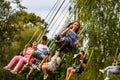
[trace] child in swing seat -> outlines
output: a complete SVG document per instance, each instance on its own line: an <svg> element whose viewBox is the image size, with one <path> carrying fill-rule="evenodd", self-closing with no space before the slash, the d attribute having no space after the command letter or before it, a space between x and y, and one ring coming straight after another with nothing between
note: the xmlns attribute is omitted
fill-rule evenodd
<svg viewBox="0 0 120 80"><path fill-rule="evenodd" d="M107 77L103 80L110 80L110 75L111 73L116 74L120 74L120 63L117 59L116 61L116 65L114 66L109 66L103 69L98 70L102 73L106 73L105 72L107 73Z"/></svg>
<svg viewBox="0 0 120 80"><path fill-rule="evenodd" d="M29 44L26 44L24 49L23 52L23 56L20 55L14 56L7 66L3 67L3 69L8 70L10 70L11 73L16 74L17 74L19 70L23 65L27 63L27 61L27 60L31 53L35 50L37 43L35 40L32 44L32 48ZM34 60L34 58L31 58L29 63L27 64L30 64L31 65ZM18 62L14 68L12 71L11 69L16 62Z"/></svg>
<svg viewBox="0 0 120 80"><path fill-rule="evenodd" d="M62 60L60 54L56 51L55 55L54 55L48 63L44 63L42 66L42 70L44 74L44 80L46 80L48 76L47 72L45 71L49 70L53 72L58 68Z"/></svg>
<svg viewBox="0 0 120 80"><path fill-rule="evenodd" d="M70 80L71 76L76 72L76 73L82 73L86 67L87 60L84 55L85 55L85 52L84 51L80 51L80 53L74 58L75 61L77 59L77 61L79 61L79 63L77 63L77 65L75 65L73 67L69 67L67 68L67 72L66 72L66 80ZM79 65L79 66L78 66Z"/></svg>

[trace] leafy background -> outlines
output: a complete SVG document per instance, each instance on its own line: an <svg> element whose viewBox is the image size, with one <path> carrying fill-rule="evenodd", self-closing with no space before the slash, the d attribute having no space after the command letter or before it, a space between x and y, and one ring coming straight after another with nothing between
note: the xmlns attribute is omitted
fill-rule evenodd
<svg viewBox="0 0 120 80"><path fill-rule="evenodd" d="M113 59L118 57L117 55L115 58L116 53L120 52L119 46L120 48L120 0L70 0L72 4L73 2L74 4L74 19L80 21L81 25L81 27L80 32L83 28L84 29L82 33L85 35L84 40L79 43L78 47L78 51L84 48L85 52L87 53L86 57L87 57L89 61L88 61L86 70L81 74L76 74L72 76L71 80L103 80L106 75L101 74L98 70L112 64L112 62L115 60ZM24 46L31 38L36 31L36 34L33 40L37 38L43 31L46 27L43 26L43 24L46 24L43 19L33 13L29 13L23 9L25 9L25 7L23 6L19 6L17 10L13 9L10 5L10 2L5 2L4 0L0 0L0 51L0 74L1 80L25 80L25 76L27 73L29 69L26 69L24 73L20 74L14 75L7 71L3 70L3 67L11 60L13 56L18 55L21 50L22 52L22 50ZM48 72L49 74L49 80L65 80L66 71L67 67L71 66L73 64L72 55L68 53L63 60L61 65L60 66L54 73ZM34 80L43 79L43 73L36 70L32 75L30 79L30 80ZM112 74L111 76L111 80L118 80L120 79L120 75L116 75ZM54 48L52 48L53 54L57 47L58 46L54 46ZM52 38L47 45L50 45L53 40ZM18 2L17 5L20 5L20 2Z"/></svg>

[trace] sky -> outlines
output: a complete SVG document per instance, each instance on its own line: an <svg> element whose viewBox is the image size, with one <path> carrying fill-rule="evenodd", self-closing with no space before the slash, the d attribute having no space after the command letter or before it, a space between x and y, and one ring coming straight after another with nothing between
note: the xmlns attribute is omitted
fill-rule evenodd
<svg viewBox="0 0 120 80"><path fill-rule="evenodd" d="M46 0L48 1L44 0L23 0L21 4L26 7L27 7L27 11L30 12L32 12L44 19L49 12L50 10L53 6L57 0Z"/></svg>
<svg viewBox="0 0 120 80"><path fill-rule="evenodd" d="M60 31L57 30L60 30L63 26L65 22L65 21L67 18L68 17L64 15L69 14L67 12L68 6L67 5L69 1L70 0L65 0L65 2L60 10L54 19L55 20L50 24L50 21L51 20L47 20L46 17L50 11L53 7L56 2L57 1L59 1L59 0L21 0L21 4L26 7L27 7L26 11L30 13L31 13L31 12L36 14L36 15L41 17L42 19L46 19L44 20L49 24L51 25L47 28L51 31L47 34L48 38L54 37L52 36L56 34ZM16 5L14 4L12 4L13 8L16 8ZM59 7L60 5L61 4L63 0L60 0L60 1L59 4L60 2ZM58 8L54 11L53 15L54 13L55 15L55 11L56 12ZM49 19L50 19L53 17L51 16ZM66 10L63 9L66 7Z"/></svg>

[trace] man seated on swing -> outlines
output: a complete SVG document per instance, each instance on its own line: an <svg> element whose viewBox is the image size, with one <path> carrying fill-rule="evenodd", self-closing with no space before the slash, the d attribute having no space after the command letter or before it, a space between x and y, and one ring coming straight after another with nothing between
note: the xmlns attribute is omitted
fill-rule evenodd
<svg viewBox="0 0 120 80"><path fill-rule="evenodd" d="M103 69L98 70L103 73L107 72L105 73L107 73L107 77L103 80L109 80L110 79L110 75L111 73L116 74L120 74L120 61L116 60L115 62L115 66L109 66Z"/></svg>
<svg viewBox="0 0 120 80"><path fill-rule="evenodd" d="M66 80L69 80L71 77L75 72L78 73L82 73L86 67L87 59L85 57L85 52L84 51L80 51L80 52L75 58L74 56L75 64L74 63L73 67L68 67L67 69L66 76Z"/></svg>

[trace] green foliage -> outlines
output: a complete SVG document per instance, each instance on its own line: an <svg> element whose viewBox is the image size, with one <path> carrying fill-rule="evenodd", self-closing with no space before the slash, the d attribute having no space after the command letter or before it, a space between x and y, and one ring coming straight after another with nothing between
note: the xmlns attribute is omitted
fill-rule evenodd
<svg viewBox="0 0 120 80"><path fill-rule="evenodd" d="M120 18L120 1L118 0L71 0L75 3L74 8L77 6L77 11L75 8L74 16L81 24L81 28L84 29L82 33L85 35L83 42L78 47L78 48L82 48L86 51L87 55L86 56L88 59L87 67L83 73L81 74L74 74L71 78L71 80L102 80L107 76L102 74L97 71L101 68L105 68L106 66L111 65L115 57L117 47L118 49L120 45ZM0 66L0 77L1 77L5 80L25 80L25 75L27 74L28 70L28 69L22 74L14 75L2 69L9 61L12 57L20 52L23 48L26 43L30 40L34 33L38 30L37 34L35 36L31 42L38 37L39 34L44 30L42 26L41 25L43 24L48 25L38 16L37 16L33 13L29 13L24 10L21 7L19 11L14 11L10 5L10 2L6 2L3 0L1 0L0 3L0 48ZM66 72L67 68L73 64L73 60L72 59L73 55L71 54L67 54L62 62L60 66L54 73L48 72L49 74L49 79L52 80L65 80ZM31 76L30 80L35 80L42 79L43 77L43 73L36 70ZM112 74L111 79L115 80L119 80L120 76ZM54 46L52 49L53 54L58 47ZM50 40L48 44L49 47L53 40ZM117 51L120 52L120 49ZM21 3L17 3L18 5ZM6 73L4 74L1 73Z"/></svg>
<svg viewBox="0 0 120 80"><path fill-rule="evenodd" d="M36 40L39 34L41 34L44 29L43 26L41 26L43 22L39 16L37 16L33 13L29 13L21 9L19 10L13 10L11 6L10 7L10 3L9 1L1 0L0 1L0 48L1 46L0 51L0 66L1 64L0 69L0 74L1 74L0 77L4 78L2 79L5 80L25 80L22 75L13 75L9 72L5 72L7 71L3 70L3 67L7 65L9 61L14 57L12 56L18 55L23 49L25 44L30 43L34 40ZM3 74L1 73L5 73L6 74ZM35 34L34 36L32 35ZM36 31L36 35L35 33Z"/></svg>
<svg viewBox="0 0 120 80"><path fill-rule="evenodd" d="M89 53L93 50L94 50L94 52L91 59L89 63L89 65L86 72L85 73L89 75L85 76L85 78L81 77L80 78L80 79L87 80L100 80L104 79L105 76L101 75L98 70L101 68L105 68L106 66L111 65L114 59L116 53L116 49L119 48L120 44L120 35L119 16L120 2L117 0L114 1L110 0L84 0L86 1L78 0L74 0L76 1L75 3L77 7L77 11L75 13L77 14L75 14L78 18L78 19L81 23L82 24L82 28L84 28L87 23L87 28L82 32L86 35L85 40L89 42L85 45L88 46L89 46L88 54ZM114 80L116 78L112 76ZM119 80L119 77L116 79ZM120 51L120 48L119 51L117 53Z"/></svg>

